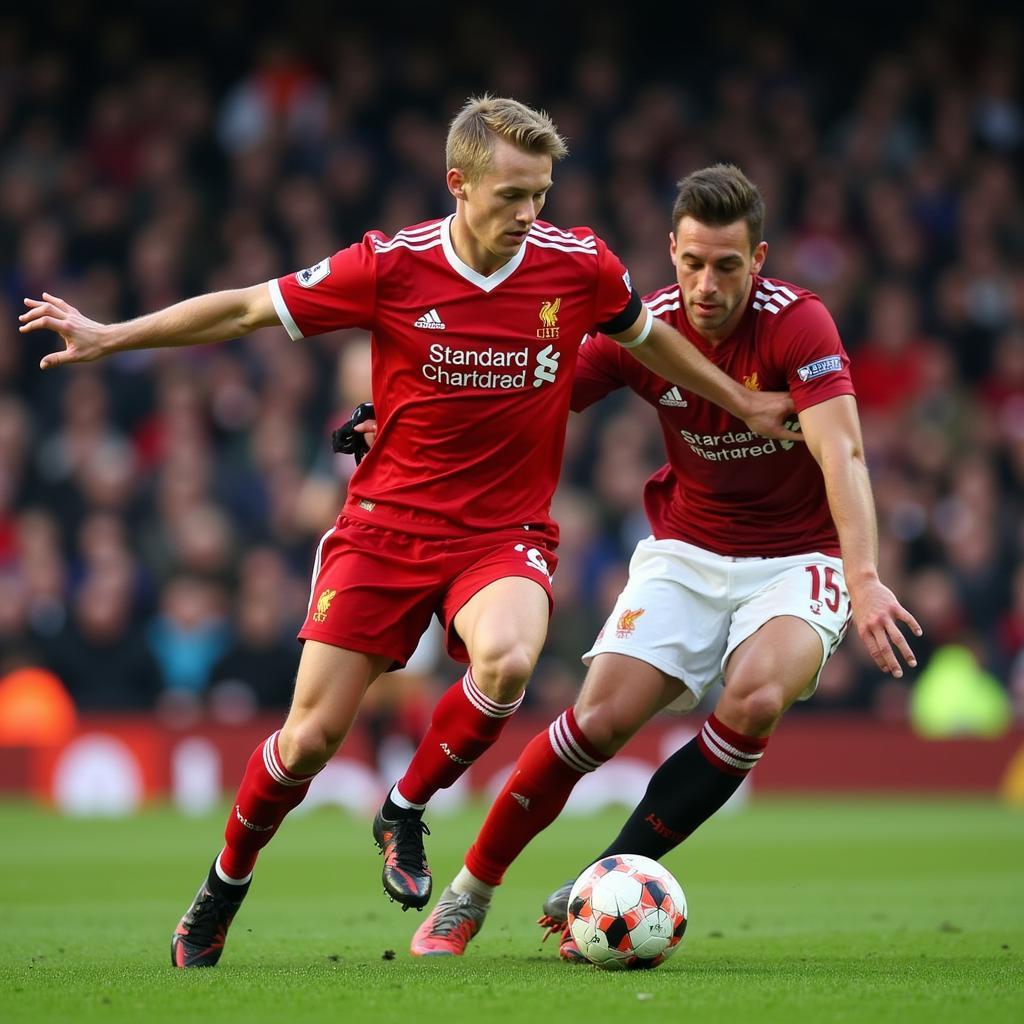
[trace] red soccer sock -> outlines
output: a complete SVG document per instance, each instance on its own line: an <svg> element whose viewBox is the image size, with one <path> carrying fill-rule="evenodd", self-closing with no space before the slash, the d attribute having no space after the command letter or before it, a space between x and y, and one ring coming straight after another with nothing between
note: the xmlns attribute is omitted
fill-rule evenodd
<svg viewBox="0 0 1024 1024"><path fill-rule="evenodd" d="M225 829L226 845L220 855L220 868L229 878L242 879L251 874L260 850L269 842L287 813L299 804L305 796L314 776L297 776L287 771L281 761L277 743L279 732L274 733L256 748L249 760Z"/></svg>
<svg viewBox="0 0 1024 1024"><path fill-rule="evenodd" d="M508 720L522 702L522 696L510 704L499 704L482 692L474 683L471 666L460 681L452 685L440 699L434 710L430 727L419 745L405 774L397 784L398 791L409 803L423 805L439 790L451 786L481 754L485 752L497 739Z"/></svg>
<svg viewBox="0 0 1024 1024"><path fill-rule="evenodd" d="M543 732L536 735L524 749L504 787L494 802L477 838L467 854L465 866L477 879L490 885L500 884L507 869L529 842L558 816L577 782L586 774L601 766L608 758L589 742L576 722L571 706Z"/></svg>
<svg viewBox="0 0 1024 1024"><path fill-rule="evenodd" d="M750 737L736 731L722 723L713 712L706 721L697 738L698 748L711 765L726 774L744 778L762 757L769 741L769 737Z"/></svg>

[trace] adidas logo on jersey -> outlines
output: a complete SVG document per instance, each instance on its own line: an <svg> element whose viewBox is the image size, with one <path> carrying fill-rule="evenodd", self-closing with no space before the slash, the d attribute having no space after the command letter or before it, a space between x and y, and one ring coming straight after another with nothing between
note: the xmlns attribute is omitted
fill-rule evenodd
<svg viewBox="0 0 1024 1024"><path fill-rule="evenodd" d="M672 387L662 395L659 401L660 405L671 407L687 407L688 403L683 397L678 387Z"/></svg>
<svg viewBox="0 0 1024 1024"><path fill-rule="evenodd" d="M444 330L446 326L437 312L436 308L432 308L414 322L413 326L417 328L432 330Z"/></svg>

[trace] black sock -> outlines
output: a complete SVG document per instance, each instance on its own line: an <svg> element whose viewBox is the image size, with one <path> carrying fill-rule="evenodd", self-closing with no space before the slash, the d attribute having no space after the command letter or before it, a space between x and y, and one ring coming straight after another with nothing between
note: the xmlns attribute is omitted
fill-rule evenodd
<svg viewBox="0 0 1024 1024"><path fill-rule="evenodd" d="M629 853L658 859L677 846L723 805L740 785L747 773L729 774L712 764L700 749L698 735L665 761L654 774L643 797L613 842L591 863L611 855Z"/></svg>
<svg viewBox="0 0 1024 1024"><path fill-rule="evenodd" d="M247 893L251 884L251 880L241 885L236 885L223 881L216 872L216 858L208 873L207 886L210 891L218 895L232 900L241 901Z"/></svg>
<svg viewBox="0 0 1024 1024"><path fill-rule="evenodd" d="M389 790L389 795L385 800L381 810L382 816L385 820L392 822L407 818L422 819L424 808L408 808L402 807L393 802Z"/></svg>

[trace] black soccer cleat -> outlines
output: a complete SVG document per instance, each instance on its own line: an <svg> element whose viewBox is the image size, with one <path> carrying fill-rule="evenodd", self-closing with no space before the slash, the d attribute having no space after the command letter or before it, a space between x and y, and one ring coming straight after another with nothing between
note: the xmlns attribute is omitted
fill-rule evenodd
<svg viewBox="0 0 1024 1024"><path fill-rule="evenodd" d="M249 889L251 882L238 886L229 886L238 894L224 895L227 884L210 880L215 878L215 869L211 868L210 876L204 881L191 905L179 923L172 937L171 948L172 965L179 968L212 967L218 962L224 947L227 932Z"/></svg>
<svg viewBox="0 0 1024 1024"><path fill-rule="evenodd" d="M424 851L423 836L431 834L420 818L411 817L388 821L379 810L373 822L373 837L384 858L382 877L385 894L393 901L400 903L405 911L411 908L422 910L430 900L432 888L432 879Z"/></svg>

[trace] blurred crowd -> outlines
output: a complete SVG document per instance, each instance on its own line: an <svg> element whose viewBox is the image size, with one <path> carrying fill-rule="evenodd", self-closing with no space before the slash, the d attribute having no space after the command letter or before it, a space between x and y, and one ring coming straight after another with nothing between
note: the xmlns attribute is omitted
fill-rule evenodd
<svg viewBox="0 0 1024 1024"><path fill-rule="evenodd" d="M936 651L956 645L1024 711L1024 118L1021 21L994 8L932 5L926 18L888 11L884 37L870 25L810 24L785 5L769 20L724 6L674 27L629 5L610 11L570 4L514 27L474 10L447 25L417 4L395 25L313 3L283 24L248 17L246 4L140 4L122 14L94 5L55 5L46 18L8 13L0 23L0 676L28 663L51 668L83 711L158 709L169 716L213 715L227 721L289 702L315 544L337 515L352 465L329 451L329 434L369 392L369 338L352 331L293 344L281 328L215 347L124 354L110 361L41 374L37 361L58 339L16 333L22 297L55 292L100 321L126 319L203 291L253 284L314 263L376 226L388 231L450 211L442 149L447 122L468 94L488 90L547 108L571 145L543 216L560 225L589 224L610 242L643 292L671 283L666 235L676 179L712 161L735 161L758 183L768 203L768 273L813 289L825 300L851 353L880 521L882 575L926 629L916 646L925 670ZM624 581L632 545L648 532L640 502L643 480L664 460L655 412L632 396L618 395L572 420L556 514L562 528L556 612L529 700L547 710L565 707L583 677L580 661ZM813 709L871 709L890 721L906 715L909 683L883 679L852 634L826 670ZM456 672L429 633L411 669L396 684L378 683L366 720L417 733L436 690Z"/></svg>

